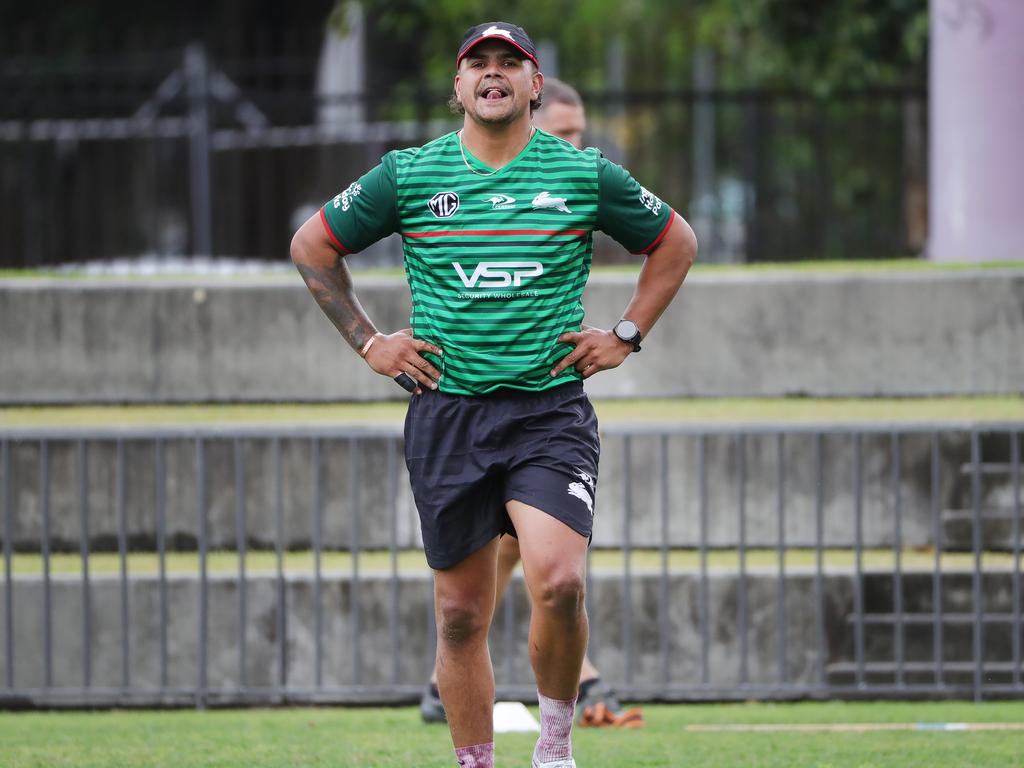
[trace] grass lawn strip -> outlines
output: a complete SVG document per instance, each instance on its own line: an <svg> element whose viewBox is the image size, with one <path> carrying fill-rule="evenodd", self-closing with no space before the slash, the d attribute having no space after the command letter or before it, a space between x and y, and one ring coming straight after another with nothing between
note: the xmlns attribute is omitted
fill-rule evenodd
<svg viewBox="0 0 1024 768"><path fill-rule="evenodd" d="M300 765L339 768L450 768L455 763L447 728L421 725L416 708L322 708L311 709L139 712L91 712L9 713L0 717L3 768L289 768ZM688 732L689 725L964 722L981 723L1018 723L1024 720L1024 703L826 703L770 704L646 705L647 728L633 731L577 730L574 735L574 755L581 768L721 768L741 765L762 768L878 768L894 766L998 768L1021 765L1024 743L1019 733L1000 731L881 731L873 733ZM528 766L535 734L497 734L496 743L498 766Z"/></svg>
<svg viewBox="0 0 1024 768"><path fill-rule="evenodd" d="M778 554L772 549L751 549L746 552L746 570L749 575L777 575ZM358 553L360 575L390 573L392 568L390 550L369 550ZM591 572L622 573L626 554L621 550L594 549L591 555ZM668 552L668 568L671 573L699 573L701 553L694 549L675 549ZM934 554L929 550L908 549L901 552L901 566L904 573L929 573L934 569ZM134 576L154 576L159 574L159 558L155 552L132 552L127 557L127 572ZM276 554L272 551L249 550L245 559L247 576L276 574ZM37 553L15 553L11 559L14 578L43 576L43 558ZM195 552L169 552L166 556L166 571L173 575L199 574L199 558ZM795 574L814 573L816 552L812 549L787 549L785 557L785 571ZM90 577L97 578L120 575L120 559L117 553L101 552L89 556ZM350 552L321 552L321 569L324 574L344 576L353 573L353 561ZM862 552L864 572L891 572L896 564L892 549L869 549ZM660 550L639 549L631 551L630 568L636 574L660 572L662 560ZM855 566L855 551L846 549L828 549L823 554L825 572L851 573ZM79 553L50 554L50 572L52 576L79 576L83 570ZM740 565L737 550L709 550L708 555L709 573L736 573ZM211 575L233 575L238 573L238 555L234 552L216 551L208 554L207 569ZM284 572L289 575L308 575L314 572L313 551L293 551L284 554ZM397 552L397 571L402 574L428 574L429 570L421 550L415 549ZM981 566L984 572L1012 572L1017 564L1011 552L984 552ZM939 566L943 572L972 572L973 553L942 553Z"/></svg>
<svg viewBox="0 0 1024 768"><path fill-rule="evenodd" d="M1024 422L1024 396L1008 397L892 398L702 398L595 400L595 408L602 424L662 424L807 423L852 424L874 422L927 425L939 422ZM386 402L322 404L266 404L212 405L0 407L0 428L65 428L252 425L401 425L405 417L406 402Z"/></svg>

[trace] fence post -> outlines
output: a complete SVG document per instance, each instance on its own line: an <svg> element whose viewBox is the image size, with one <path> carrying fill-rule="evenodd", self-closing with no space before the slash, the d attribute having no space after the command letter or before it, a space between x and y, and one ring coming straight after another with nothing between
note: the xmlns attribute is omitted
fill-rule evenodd
<svg viewBox="0 0 1024 768"><path fill-rule="evenodd" d="M192 43L186 48L184 62L186 76L189 110L190 197L191 201L192 251L194 255L211 256L212 251L211 183L210 164L209 85L207 56L204 48L199 43Z"/></svg>

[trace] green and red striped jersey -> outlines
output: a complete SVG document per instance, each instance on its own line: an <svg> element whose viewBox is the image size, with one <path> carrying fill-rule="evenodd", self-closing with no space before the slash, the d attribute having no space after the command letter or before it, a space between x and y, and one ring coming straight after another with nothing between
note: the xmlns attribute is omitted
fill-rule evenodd
<svg viewBox="0 0 1024 768"><path fill-rule="evenodd" d="M519 156L498 170L490 169L461 146L457 133L447 134L419 148L391 151L382 162L322 207L320 216L333 242L343 252L355 252L396 231L403 239L405 270L412 297L411 326L416 337L436 344L445 352L441 358L426 355L441 372L439 391L467 395L483 394L503 387L539 391L581 377L572 366L555 379L548 372L573 347L556 341L560 333L580 330L584 312L582 296L591 268L593 230L603 230L635 254L648 252L662 239L672 220L672 209L641 186L626 170L602 157L597 149L578 150L567 142L537 129Z"/></svg>

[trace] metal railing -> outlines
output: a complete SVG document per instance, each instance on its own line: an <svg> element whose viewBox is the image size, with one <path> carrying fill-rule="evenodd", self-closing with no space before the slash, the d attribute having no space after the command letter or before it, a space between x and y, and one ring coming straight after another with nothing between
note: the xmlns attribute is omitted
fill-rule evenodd
<svg viewBox="0 0 1024 768"><path fill-rule="evenodd" d="M620 427L603 429L605 459L588 580L592 657L625 694L642 700L889 696L1004 696L1021 694L1021 435L1024 425L937 424L926 427L876 424ZM431 669L434 641L431 576L418 552L398 428L0 429L0 496L4 562L0 706L195 705L331 701L397 702L414 700ZM519 579L496 615L492 638L500 696L532 697L525 643L528 608ZM944 511L965 506L971 511L970 544L950 540Z"/></svg>
<svg viewBox="0 0 1024 768"><path fill-rule="evenodd" d="M0 266L39 268L65 263L128 258L170 259L188 256L284 260L292 232L315 208L372 167L387 150L427 142L458 125L446 106L448 85L401 100L383 101L376 93L314 94L315 57L303 61L297 76L295 60L211 61L202 46L192 45L180 56L134 57L113 70L88 60L65 64L9 61L0 66L0 87L12 95L0 109L0 162L14 171L0 191L0 202L9 212L0 223ZM687 217L697 229L704 261L783 261L804 259L887 258L920 251L925 234L926 94L920 89L877 89L819 97L799 90L676 89L586 92L589 130L587 139ZM624 251L597 240L597 263L628 260ZM62 226L46 228L43 211L60 209Z"/></svg>

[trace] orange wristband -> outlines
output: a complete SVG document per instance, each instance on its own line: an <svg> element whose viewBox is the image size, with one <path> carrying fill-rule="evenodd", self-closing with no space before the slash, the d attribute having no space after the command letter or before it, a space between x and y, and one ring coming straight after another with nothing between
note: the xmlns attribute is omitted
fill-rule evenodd
<svg viewBox="0 0 1024 768"><path fill-rule="evenodd" d="M379 334L379 332L371 336L361 349L358 354L365 359L366 355L376 339Z"/></svg>

